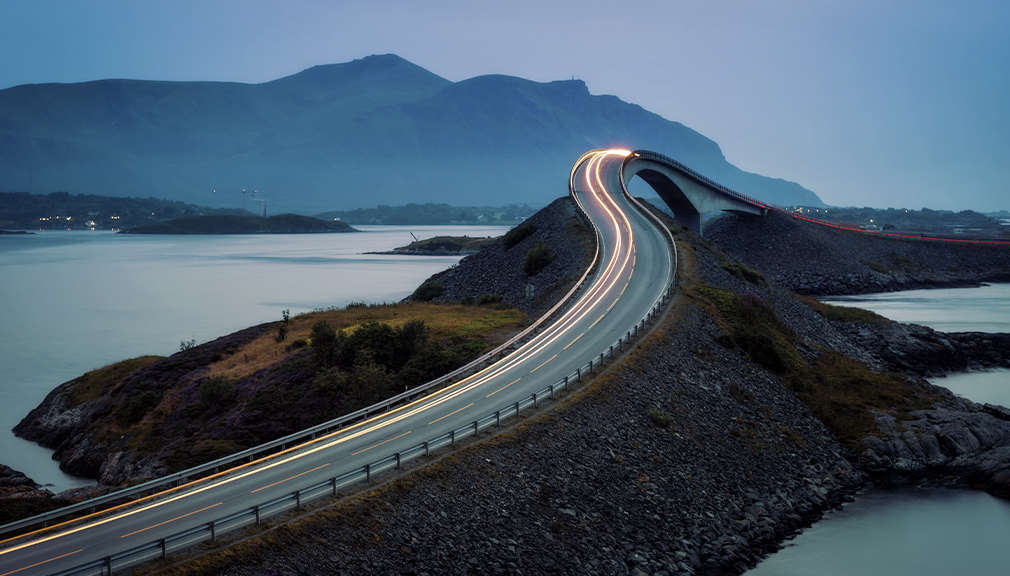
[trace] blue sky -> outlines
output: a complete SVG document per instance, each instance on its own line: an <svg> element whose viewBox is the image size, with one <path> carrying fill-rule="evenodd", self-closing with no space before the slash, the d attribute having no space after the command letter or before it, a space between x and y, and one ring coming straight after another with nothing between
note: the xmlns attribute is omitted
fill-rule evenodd
<svg viewBox="0 0 1010 576"><path fill-rule="evenodd" d="M985 210L1010 208L1010 2L969 0L649 0L625 2L527 0L339 1L305 0L177 0L170 2L143 0L0 0L0 89L25 83L74 82L108 78L264 82L319 64L346 62L371 54L394 53L452 81L495 72L541 81L579 77L594 94L611 94L686 125L717 141L729 161L746 170L801 183L832 205Z"/></svg>

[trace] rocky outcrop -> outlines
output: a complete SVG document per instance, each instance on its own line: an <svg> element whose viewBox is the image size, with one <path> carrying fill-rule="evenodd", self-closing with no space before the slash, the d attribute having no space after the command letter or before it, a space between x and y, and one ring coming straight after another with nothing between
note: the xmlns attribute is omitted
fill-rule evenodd
<svg viewBox="0 0 1010 576"><path fill-rule="evenodd" d="M704 236L735 258L767 275L775 283L798 294L835 295L886 292L924 288L976 286L984 282L1010 282L1010 246L943 242L892 238L808 223L777 212L770 212L768 217L749 221L726 215L706 223Z"/></svg>
<svg viewBox="0 0 1010 576"><path fill-rule="evenodd" d="M979 489L1004 498L1010 498L1010 411L1000 406L975 404L964 399L949 397L942 408L912 412L913 420L899 421L890 415L877 412L874 416L879 435L870 436L861 441L865 449L859 456L859 467L874 476L893 482L925 482L949 487Z"/></svg>

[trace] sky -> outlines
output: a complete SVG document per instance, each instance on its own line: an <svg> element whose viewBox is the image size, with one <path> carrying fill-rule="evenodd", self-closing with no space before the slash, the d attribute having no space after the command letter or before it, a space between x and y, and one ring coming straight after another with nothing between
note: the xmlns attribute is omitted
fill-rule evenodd
<svg viewBox="0 0 1010 576"><path fill-rule="evenodd" d="M0 89L23 84L122 78L151 80L265 82L320 64L342 63L373 54L394 53L449 80L458 81L485 74L506 74L542 82L575 78L584 80L592 94L611 94L690 127L717 142L729 161L744 170L800 183L831 205L987 211L1010 208L1010 2L1002 0L651 0L628 2L528 0L369 0L365 1L271 0L0 0Z"/></svg>

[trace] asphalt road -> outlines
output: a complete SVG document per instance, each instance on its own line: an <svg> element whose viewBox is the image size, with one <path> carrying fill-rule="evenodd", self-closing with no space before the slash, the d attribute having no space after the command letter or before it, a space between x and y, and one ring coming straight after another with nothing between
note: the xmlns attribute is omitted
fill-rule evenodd
<svg viewBox="0 0 1010 576"><path fill-rule="evenodd" d="M673 258L664 234L625 197L619 169L627 152L608 151L585 154L573 171L573 195L598 229L601 249L595 276L578 301L560 318L517 351L483 371L441 391L371 419L217 477L196 482L143 504L104 514L88 522L47 534L0 543L0 576L52 574L163 538L338 476L461 427L504 408L564 378L609 347L639 321L667 289L672 278Z"/></svg>

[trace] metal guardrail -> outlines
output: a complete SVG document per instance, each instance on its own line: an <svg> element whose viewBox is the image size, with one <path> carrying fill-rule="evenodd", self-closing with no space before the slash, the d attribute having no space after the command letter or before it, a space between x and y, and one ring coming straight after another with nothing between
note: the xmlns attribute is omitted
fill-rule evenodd
<svg viewBox="0 0 1010 576"><path fill-rule="evenodd" d="M654 215L631 197L625 188L624 193L644 212L660 224L660 229L664 230L672 246L674 266L668 286L641 320L615 342L562 379L520 400L505 406L467 425L423 442L322 482L304 487L281 497L255 505L233 514L201 524L187 530L57 573L52 576L69 576L86 575L111 576L114 570L120 570L159 558L166 558L168 554L208 540L213 541L221 534L261 522L268 518L293 509L300 509L304 504L325 497L337 496L340 490L357 483L371 481L373 476L391 469L399 469L406 463L446 446L454 447L457 442L492 427L500 427L503 420L520 415L521 411L531 407L536 408L546 400L554 399L558 393L569 389L586 375L601 367L606 360L615 356L657 318L662 308L671 298L678 277L676 244L668 228ZM595 265L597 257L583 277L583 282ZM544 318L551 315L559 306L555 306ZM574 186L569 189L574 198ZM559 305L567 301L567 296Z"/></svg>
<svg viewBox="0 0 1010 576"><path fill-rule="evenodd" d="M520 333L491 351L450 373L360 410L222 458L99 497L0 526L0 535L37 525L48 526L48 521L86 510L94 514L101 506L119 502L169 484L181 485L189 480L209 472L215 474L228 467L239 462L252 462L256 457L277 449L284 450L303 441L315 439L317 435L340 429L345 425L365 420L374 415L385 412L397 405L409 402L430 392L433 388L473 374L511 347L532 334L575 296L594 270L599 257L599 241L591 263L582 277L565 296L553 307Z"/></svg>

